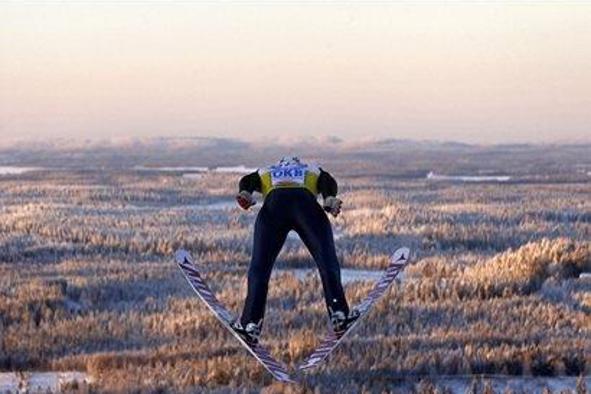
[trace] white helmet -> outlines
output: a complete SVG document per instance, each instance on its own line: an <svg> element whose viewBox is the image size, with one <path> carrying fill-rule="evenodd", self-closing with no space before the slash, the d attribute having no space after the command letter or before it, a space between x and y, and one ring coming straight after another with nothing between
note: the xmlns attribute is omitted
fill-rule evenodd
<svg viewBox="0 0 591 394"><path fill-rule="evenodd" d="M285 167L300 165L301 165L301 161L300 160L297 156L285 156L279 161L278 166Z"/></svg>

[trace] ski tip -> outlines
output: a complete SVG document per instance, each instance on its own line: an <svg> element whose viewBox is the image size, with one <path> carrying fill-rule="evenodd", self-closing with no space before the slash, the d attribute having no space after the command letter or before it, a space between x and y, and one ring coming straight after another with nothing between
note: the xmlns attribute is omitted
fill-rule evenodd
<svg viewBox="0 0 591 394"><path fill-rule="evenodd" d="M177 264L181 264L187 261L192 262L190 253L186 250L182 249L180 249L175 252L175 260Z"/></svg>
<svg viewBox="0 0 591 394"><path fill-rule="evenodd" d="M407 261L410 257L410 249L407 247L401 247L394 251L394 252L391 257L391 261L394 262L402 263Z"/></svg>

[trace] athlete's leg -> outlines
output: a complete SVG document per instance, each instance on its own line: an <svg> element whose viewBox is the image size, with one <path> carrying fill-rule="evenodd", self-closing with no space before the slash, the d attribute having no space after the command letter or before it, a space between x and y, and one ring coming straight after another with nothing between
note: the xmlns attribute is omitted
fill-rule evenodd
<svg viewBox="0 0 591 394"><path fill-rule="evenodd" d="M337 311L342 311L345 315L349 315L349 310L342 285L340 271L340 265L336 254L331 225L325 213L315 200L310 194L309 198L303 198L300 204L298 204L298 214L295 219L296 223L295 230L298 234L310 252L317 264L321 278L326 303L329 313Z"/></svg>
<svg viewBox="0 0 591 394"><path fill-rule="evenodd" d="M248 288L247 295L241 318L242 325L245 326L251 322L257 324L263 319L265 310L269 281L274 262L281 248L284 243L289 230L278 223L278 218L273 215L269 212L268 206L263 206L259 212L255 225L252 257L248 273Z"/></svg>

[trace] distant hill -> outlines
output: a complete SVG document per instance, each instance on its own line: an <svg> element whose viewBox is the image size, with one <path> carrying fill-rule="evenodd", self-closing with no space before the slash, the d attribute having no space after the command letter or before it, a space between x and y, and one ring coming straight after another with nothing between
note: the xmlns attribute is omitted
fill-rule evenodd
<svg viewBox="0 0 591 394"><path fill-rule="evenodd" d="M570 180L574 179L589 180L579 169L591 167L591 144L566 145L548 144L522 144L476 145L451 141L410 140L393 138L377 140L343 140L337 137L326 137L286 138L269 141L259 139L249 142L244 140L227 138L187 137L159 137L155 138L123 138L88 140L60 139L49 141L4 141L0 146L0 165L71 168L90 170L98 168L131 169L137 166L166 167L199 166L209 167L242 165L256 168L274 162L284 155L295 155L320 164L338 173L354 175L367 174L389 177L425 177L431 171L440 175L495 173L516 176L532 176L545 177L560 173L563 179Z"/></svg>

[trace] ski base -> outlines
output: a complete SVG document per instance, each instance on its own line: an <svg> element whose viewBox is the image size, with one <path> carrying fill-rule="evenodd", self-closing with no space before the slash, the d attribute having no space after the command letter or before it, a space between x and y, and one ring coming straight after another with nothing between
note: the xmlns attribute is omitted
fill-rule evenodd
<svg viewBox="0 0 591 394"><path fill-rule="evenodd" d="M396 250L391 257L389 266L381 277L376 283L368 295L356 308L360 313L359 317L346 330L338 332L331 330L327 336L323 339L318 347L298 366L298 370L303 371L319 366L339 345L347 334L351 332L377 301L381 298L397 276L400 273L410 260L410 248L403 247Z"/></svg>
<svg viewBox="0 0 591 394"><path fill-rule="evenodd" d="M275 359L266 348L259 343L256 344L248 343L232 329L231 325L234 320L233 316L218 299L206 283L198 270L195 266L189 252L181 249L176 252L175 257L176 262L181 269L186 279L199 297L208 307L217 318L238 340L254 357L266 369L271 373L273 377L279 381L286 383L294 383L285 365Z"/></svg>

